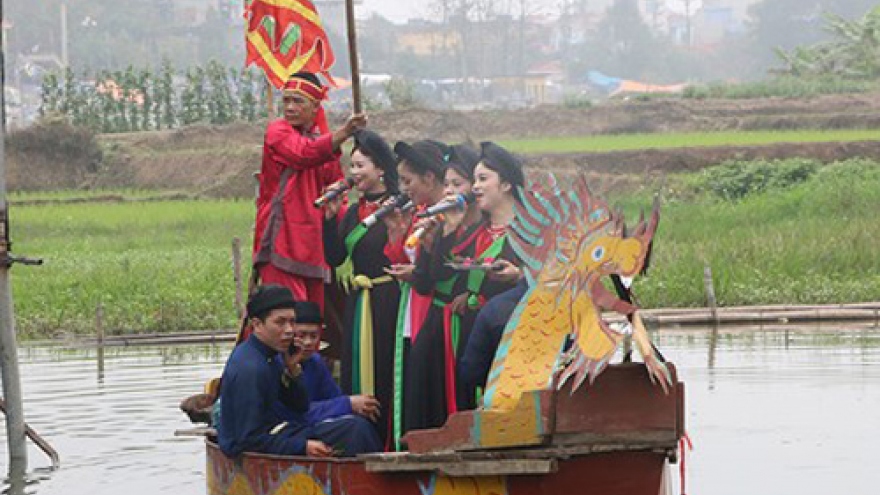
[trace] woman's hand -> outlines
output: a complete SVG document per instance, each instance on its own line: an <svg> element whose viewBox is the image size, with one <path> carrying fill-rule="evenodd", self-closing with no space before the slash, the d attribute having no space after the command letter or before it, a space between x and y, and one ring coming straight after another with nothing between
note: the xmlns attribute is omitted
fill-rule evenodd
<svg viewBox="0 0 880 495"><path fill-rule="evenodd" d="M409 221L408 215L403 214L398 207L383 217L383 221L386 227L388 234L389 242L393 243L400 242L406 234ZM391 204L396 200L393 198L389 198L383 202L382 206Z"/></svg>
<svg viewBox="0 0 880 495"><path fill-rule="evenodd" d="M407 282L411 282L413 280L413 276L415 265L411 264L394 264L387 268L385 268L385 272L401 281Z"/></svg>
<svg viewBox="0 0 880 495"><path fill-rule="evenodd" d="M340 210L343 203L343 195L341 195L328 202L324 204L323 211L324 209L324 218L330 220L328 219L334 218L338 215Z"/></svg>
<svg viewBox="0 0 880 495"><path fill-rule="evenodd" d="M422 228L425 229L422 235L419 243L425 251L430 252L433 244L434 238L437 231L437 227L443 219L443 215L434 215L436 216L427 217L419 220L414 224L413 233Z"/></svg>
<svg viewBox="0 0 880 495"><path fill-rule="evenodd" d="M462 223L465 217L467 209L467 205L463 208L454 208L443 213L444 221L443 235L446 236L450 235L458 229ZM458 194L446 196L442 201L452 203L459 201L460 199Z"/></svg>
<svg viewBox="0 0 880 495"><path fill-rule="evenodd" d="M522 270L508 260L499 259L494 262L493 269L488 272L487 277L492 280L504 283L514 284L522 278L523 274Z"/></svg>
<svg viewBox="0 0 880 495"><path fill-rule="evenodd" d="M450 305L453 312L460 315L464 315L469 309L468 301L470 296L470 292L465 292L458 295L451 301Z"/></svg>

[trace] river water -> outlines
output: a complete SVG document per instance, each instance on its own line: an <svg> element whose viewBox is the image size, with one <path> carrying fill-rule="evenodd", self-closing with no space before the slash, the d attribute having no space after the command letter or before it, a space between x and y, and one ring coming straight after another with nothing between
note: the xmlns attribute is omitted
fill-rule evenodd
<svg viewBox="0 0 880 495"><path fill-rule="evenodd" d="M848 495L873 494L880 490L880 474L876 456L880 428L880 329L846 330L831 328L822 330L723 333L719 340L711 367L708 350L711 340L707 331L661 332L655 339L667 358L677 364L680 378L686 383L687 427L694 449L686 454L687 493L698 495L780 494L821 495L840 492ZM114 495L205 494L203 442L197 438L174 437L173 430L191 427L178 405L181 399L200 390L201 384L219 374L231 346L225 345L105 349L102 371L95 351L39 347L19 349L26 419L61 455L62 468L51 472L48 458L33 446L29 446L29 474L24 486L4 483L5 493L36 495ZM7 458L4 424L0 437L0 465L5 474ZM673 486L679 487L678 466Z"/></svg>

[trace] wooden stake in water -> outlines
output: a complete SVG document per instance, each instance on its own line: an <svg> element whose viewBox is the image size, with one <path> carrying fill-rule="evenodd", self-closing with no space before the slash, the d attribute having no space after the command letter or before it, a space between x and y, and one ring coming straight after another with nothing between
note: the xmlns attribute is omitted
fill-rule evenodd
<svg viewBox="0 0 880 495"><path fill-rule="evenodd" d="M97 355L97 362L98 380L103 382L104 374L104 345L105 335L103 319L104 315L103 305L99 302L96 308L96 333Z"/></svg>
<svg viewBox="0 0 880 495"><path fill-rule="evenodd" d="M711 267L707 264L704 268L704 283L706 295L707 305L710 311L712 320L716 325L719 323L719 319L717 307L717 302L715 292L712 272Z"/></svg>
<svg viewBox="0 0 880 495"><path fill-rule="evenodd" d="M719 325L720 321L718 315L717 304L712 273L711 267L707 264L704 268L704 284L706 293L707 305L711 313L711 317L713 324L713 328L710 337L708 364L709 368L714 368L716 350L718 341Z"/></svg>
<svg viewBox="0 0 880 495"><path fill-rule="evenodd" d="M17 342L14 324L12 297L8 274L11 264L6 193L5 144L5 110L2 115L4 121L0 127L0 230L0 295L0 372L2 376L3 393L6 401L6 422L9 458L9 478L22 477L27 469L26 432L17 351ZM5 109L5 52L0 48L0 108ZM0 18L4 18L2 0L0 0ZM0 28L0 47L3 46L3 30Z"/></svg>
<svg viewBox="0 0 880 495"><path fill-rule="evenodd" d="M232 242L232 251L233 273L235 288L235 308L239 319L244 318L244 307L243 288L241 268L241 238L235 237Z"/></svg>

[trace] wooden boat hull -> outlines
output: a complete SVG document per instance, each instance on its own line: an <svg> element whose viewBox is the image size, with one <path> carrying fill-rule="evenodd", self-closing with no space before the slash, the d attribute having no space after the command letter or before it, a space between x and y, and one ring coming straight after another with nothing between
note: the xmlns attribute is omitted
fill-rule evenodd
<svg viewBox="0 0 880 495"><path fill-rule="evenodd" d="M491 448L471 411L455 414L442 429L413 432L408 436L411 452L369 455L354 459L322 459L254 454L246 454L235 460L227 458L211 440L207 441L207 482L209 495L550 495L573 494L618 495L656 495L666 493L667 460L675 458L678 442L684 431L684 387L677 379L674 366L669 366L673 385L668 394L651 384L643 364L614 364L593 383L572 394L569 386L560 391L534 391L526 401L535 404L532 414L540 412L541 419L530 426L524 423L514 429L513 439L527 439L517 445L496 443Z"/></svg>
<svg viewBox="0 0 880 495"><path fill-rule="evenodd" d="M228 459L213 442L207 442L207 485L209 495L526 495L590 494L603 495L656 495L664 493L667 455L663 452L645 451L620 451L582 455L549 463L550 472L546 474L452 476L430 471L404 472L369 472L366 462L358 460L328 460L248 454L237 460Z"/></svg>

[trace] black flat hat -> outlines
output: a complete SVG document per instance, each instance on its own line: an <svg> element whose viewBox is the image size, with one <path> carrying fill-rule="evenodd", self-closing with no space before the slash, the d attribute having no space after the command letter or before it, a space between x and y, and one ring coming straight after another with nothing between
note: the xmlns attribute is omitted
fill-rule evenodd
<svg viewBox="0 0 880 495"><path fill-rule="evenodd" d="M264 315L275 309L288 308L295 308L296 302L291 291L286 287L279 285L267 285L258 287L248 301L247 306L247 312L250 317Z"/></svg>
<svg viewBox="0 0 880 495"><path fill-rule="evenodd" d="M310 301L297 301L294 307L296 314L296 323L322 324L323 322L319 306L315 303Z"/></svg>
<svg viewBox="0 0 880 495"><path fill-rule="evenodd" d="M384 184L389 193L394 194L398 193L398 176L396 168L397 161L394 153L384 139L376 133L366 129L360 129L354 134L355 148L362 151L365 155L369 156L375 165L384 171Z"/></svg>
<svg viewBox="0 0 880 495"><path fill-rule="evenodd" d="M480 160L479 154L470 146L466 144L458 144L450 147L450 152L446 155L447 159L447 166L456 170L461 175L473 182L474 169Z"/></svg>
<svg viewBox="0 0 880 495"><path fill-rule="evenodd" d="M394 150L399 160L406 160L415 170L421 174L429 171L434 173L437 178L442 181L444 177L446 166L445 157L448 152L449 148L442 143L430 140L415 141L412 146L402 141L395 144Z"/></svg>
<svg viewBox="0 0 880 495"><path fill-rule="evenodd" d="M500 175L501 179L516 187L522 187L524 184L524 174L520 160L508 151L494 143L490 142L482 142L480 161Z"/></svg>

